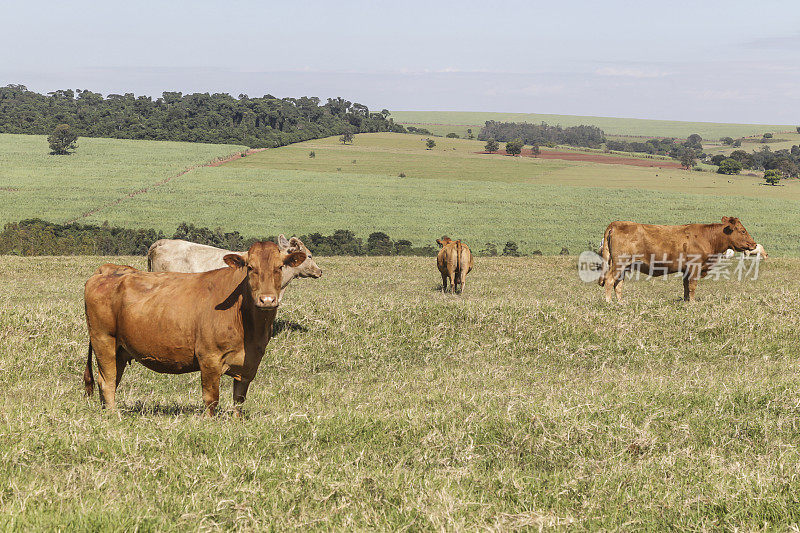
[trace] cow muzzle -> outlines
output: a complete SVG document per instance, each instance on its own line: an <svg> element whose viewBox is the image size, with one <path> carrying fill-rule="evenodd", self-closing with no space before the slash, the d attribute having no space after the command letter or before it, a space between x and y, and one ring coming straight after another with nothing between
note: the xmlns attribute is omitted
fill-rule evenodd
<svg viewBox="0 0 800 533"><path fill-rule="evenodd" d="M260 295L257 299L255 303L259 309L268 310L276 309L280 303L280 299L273 295Z"/></svg>

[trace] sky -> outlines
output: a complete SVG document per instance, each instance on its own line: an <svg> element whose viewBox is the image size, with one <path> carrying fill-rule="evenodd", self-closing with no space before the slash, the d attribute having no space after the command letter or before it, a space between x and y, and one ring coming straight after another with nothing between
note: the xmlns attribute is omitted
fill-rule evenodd
<svg viewBox="0 0 800 533"><path fill-rule="evenodd" d="M105 94L130 92L158 96L164 91L244 93L250 95L342 97L379 109L523 112L743 123L800 124L800 1L676 0L665 2L608 0L588 1L345 1L116 1L24 2L0 0L4 22L0 37L0 86L16 82L40 93L69 88L88 89Z"/></svg>

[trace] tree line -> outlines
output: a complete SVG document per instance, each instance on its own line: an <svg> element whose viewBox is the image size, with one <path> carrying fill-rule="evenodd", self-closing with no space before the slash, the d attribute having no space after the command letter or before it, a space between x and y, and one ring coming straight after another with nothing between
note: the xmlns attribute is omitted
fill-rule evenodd
<svg viewBox="0 0 800 533"><path fill-rule="evenodd" d="M87 90L58 90L45 95L30 91L23 85L0 86L0 133L51 134L58 125L67 124L78 136L237 144L253 147L275 147L317 138L354 133L391 131L405 133L405 128L393 121L388 110L373 112L367 106L338 97L323 104L318 97L280 98L268 95L252 98L244 94L234 97L226 93L198 93L164 92L159 99L131 93L104 95Z"/></svg>
<svg viewBox="0 0 800 533"><path fill-rule="evenodd" d="M552 126L545 123L538 124L491 121L486 121L484 126L478 134L478 140L486 141L491 140L507 142L519 139L526 145L542 145L546 146L565 145L580 147L599 148L606 141L604 132L599 127L587 125L571 126L565 128L559 125Z"/></svg>
<svg viewBox="0 0 800 533"><path fill-rule="evenodd" d="M769 146L762 146L759 151L747 152L741 149L732 151L728 156L717 155L710 158L710 162L723 168L732 168L736 172L722 172L725 173L734 174L743 169L762 170L766 172L775 171L773 174L785 177L800 177L800 145L794 145L789 149L771 150Z"/></svg>
<svg viewBox="0 0 800 533"><path fill-rule="evenodd" d="M19 255L26 256L49 255L72 255L145 256L154 241L165 238L179 239L230 250L246 250L255 241L277 241L277 236L253 237L244 237L237 231L227 232L219 228L213 229L182 222L171 236L154 229L133 229L110 226L107 222L101 225L72 223L60 224L37 219L29 219L18 222L7 223L0 235L0 255ZM373 232L364 240L349 230L336 230L330 236L317 232L299 236L312 253L323 256L435 256L439 250L432 245L414 246L411 241L404 239L393 239L384 232ZM476 254L488 256L523 256L515 242L509 241L502 246L489 242ZM561 254L568 254L568 250L563 248ZM542 255L537 249L532 255Z"/></svg>

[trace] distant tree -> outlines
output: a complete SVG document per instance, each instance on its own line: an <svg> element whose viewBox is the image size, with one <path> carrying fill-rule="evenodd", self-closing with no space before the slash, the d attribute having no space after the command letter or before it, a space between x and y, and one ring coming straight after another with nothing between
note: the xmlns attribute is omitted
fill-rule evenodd
<svg viewBox="0 0 800 533"><path fill-rule="evenodd" d="M339 140L342 144L353 143L354 137L352 131L348 130L346 130L339 139Z"/></svg>
<svg viewBox="0 0 800 533"><path fill-rule="evenodd" d="M728 145L729 145L733 144L734 140L733 138L726 136L727 137L722 137L720 140L723 144Z"/></svg>
<svg viewBox="0 0 800 533"><path fill-rule="evenodd" d="M66 124L61 124L56 126L51 135L47 139L51 150L51 154L58 155L68 155L70 150L75 150L77 146L76 142L78 137L77 133Z"/></svg>
<svg viewBox="0 0 800 533"><path fill-rule="evenodd" d="M696 164L696 159L695 152L691 149L684 149L680 154L679 159L680 163L684 169L689 169Z"/></svg>
<svg viewBox="0 0 800 533"><path fill-rule="evenodd" d="M503 250L502 255L507 256L519 257L520 255L517 244L512 241L508 241L505 245Z"/></svg>
<svg viewBox="0 0 800 533"><path fill-rule="evenodd" d="M474 135L471 128L470 128L468 129L467 130L467 138L471 140L474 139ZM797 129L800 131L800 128Z"/></svg>
<svg viewBox="0 0 800 533"><path fill-rule="evenodd" d="M309 154L309 158L315 158L316 154L315 155L315 151L310 151Z"/></svg>
<svg viewBox="0 0 800 533"><path fill-rule="evenodd" d="M773 134L768 132L763 134L763 138L768 139L769 139L773 138Z"/></svg>
<svg viewBox="0 0 800 533"><path fill-rule="evenodd" d="M731 158L727 158L722 161L719 166L717 173L721 174L732 175L738 174L742 169L742 164L738 160Z"/></svg>
<svg viewBox="0 0 800 533"><path fill-rule="evenodd" d="M711 157L711 164L716 165L718 166L723 160L727 158L725 155L719 154Z"/></svg>
<svg viewBox="0 0 800 533"><path fill-rule="evenodd" d="M367 251L368 255L392 255L395 248L394 244L389 236L383 232L375 232L369 235L367 243Z"/></svg>
<svg viewBox="0 0 800 533"><path fill-rule="evenodd" d="M485 145L485 151L491 153L497 152L499 149L499 144L496 140L492 139L488 139Z"/></svg>
<svg viewBox="0 0 800 533"><path fill-rule="evenodd" d="M481 256L497 256L498 254L497 246L491 242L486 242L484 249L479 252Z"/></svg>
<svg viewBox="0 0 800 533"><path fill-rule="evenodd" d="M742 141L741 139L736 139L732 144L733 147L741 147Z"/></svg>
<svg viewBox="0 0 800 533"><path fill-rule="evenodd" d="M436 142L432 139L428 138L426 141L426 146L428 150L432 150L436 145Z"/></svg>
<svg viewBox="0 0 800 533"><path fill-rule="evenodd" d="M533 142L531 152L534 157L538 157L540 155L541 151L539 145Z"/></svg>
<svg viewBox="0 0 800 533"><path fill-rule="evenodd" d="M453 132L451 132L446 135L447 138L459 138L459 135Z"/></svg>
<svg viewBox="0 0 800 533"><path fill-rule="evenodd" d="M773 186L777 185L782 177L781 173L778 171L773 169L765 171L764 176L766 183Z"/></svg>
<svg viewBox="0 0 800 533"><path fill-rule="evenodd" d="M796 127L797 133L800 133L800 126L798 126Z"/></svg>
<svg viewBox="0 0 800 533"><path fill-rule="evenodd" d="M507 154L515 156L521 154L522 148L524 144L521 139L518 138L507 142L505 148Z"/></svg>
<svg viewBox="0 0 800 533"><path fill-rule="evenodd" d="M751 166L752 159L752 155L743 150L735 150L731 152L729 157L738 161L742 164L743 167L748 168Z"/></svg>
<svg viewBox="0 0 800 533"><path fill-rule="evenodd" d="M689 146L694 146L701 147L702 145L702 137L698 134L694 133L696 134L691 134L687 139L686 145Z"/></svg>

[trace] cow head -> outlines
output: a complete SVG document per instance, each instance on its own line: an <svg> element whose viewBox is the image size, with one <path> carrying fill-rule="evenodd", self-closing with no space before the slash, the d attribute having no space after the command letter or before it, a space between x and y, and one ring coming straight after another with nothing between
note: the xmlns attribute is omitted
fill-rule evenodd
<svg viewBox="0 0 800 533"><path fill-rule="evenodd" d="M262 310L274 310L279 306L282 294L282 283L283 275L282 271L284 267L294 268L301 264L306 258L305 253L298 251L290 253L282 252L274 242L255 242L245 254L228 254L223 257L224 262L230 267L247 269L247 275L245 279L255 306Z"/></svg>
<svg viewBox="0 0 800 533"><path fill-rule="evenodd" d="M736 251L740 252L752 250L756 248L756 243L744 227L739 219L735 217L722 217L723 232L729 240L727 248L732 248Z"/></svg>
<svg viewBox="0 0 800 533"><path fill-rule="evenodd" d="M303 252L307 258L301 264L296 267L285 266L283 269L283 288L295 277L310 278L320 278L322 275L322 271L314 261L311 252L300 239L293 237L287 240L284 235L280 235L278 239L278 246L281 251L285 253Z"/></svg>
<svg viewBox="0 0 800 533"><path fill-rule="evenodd" d="M444 235L441 239L437 239L436 241L437 245L441 248L450 243L453 242L449 237L445 236Z"/></svg>

